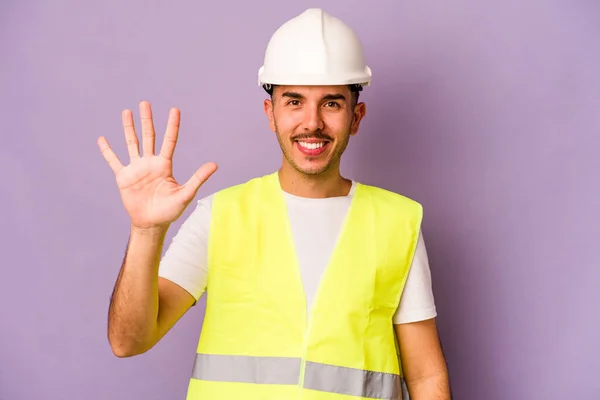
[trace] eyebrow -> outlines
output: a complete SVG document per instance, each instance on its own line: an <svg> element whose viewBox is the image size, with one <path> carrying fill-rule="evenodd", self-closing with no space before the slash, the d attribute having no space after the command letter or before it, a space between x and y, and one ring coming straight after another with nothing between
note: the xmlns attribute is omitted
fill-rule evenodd
<svg viewBox="0 0 600 400"><path fill-rule="evenodd" d="M323 97L323 100L346 100L346 98L344 95L337 93L335 94L328 94Z"/></svg>
<svg viewBox="0 0 600 400"><path fill-rule="evenodd" d="M323 99L321 100L346 100L345 96L339 93L334 93L336 94L327 94L321 98ZM287 97L295 99L303 99L305 98L302 94L295 92L287 91L282 94L282 97Z"/></svg>

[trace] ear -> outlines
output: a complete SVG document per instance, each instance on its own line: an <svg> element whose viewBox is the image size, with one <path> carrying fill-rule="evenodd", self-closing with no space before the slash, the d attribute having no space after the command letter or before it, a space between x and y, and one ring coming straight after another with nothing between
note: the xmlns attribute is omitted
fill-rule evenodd
<svg viewBox="0 0 600 400"><path fill-rule="evenodd" d="M274 118L273 109L274 105L272 100L270 99L265 99L264 102L264 111L266 115L269 120L269 124L270 128L273 132L276 132Z"/></svg>
<svg viewBox="0 0 600 400"><path fill-rule="evenodd" d="M350 132L352 136L356 135L358 132L360 123L366 114L366 107L365 103L361 102L354 107L351 127Z"/></svg>

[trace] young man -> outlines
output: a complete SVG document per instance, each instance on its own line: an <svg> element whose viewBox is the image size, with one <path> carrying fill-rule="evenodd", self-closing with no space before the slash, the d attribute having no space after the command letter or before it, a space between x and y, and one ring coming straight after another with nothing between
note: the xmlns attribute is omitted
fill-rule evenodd
<svg viewBox="0 0 600 400"><path fill-rule="evenodd" d="M97 143L116 176L122 199L132 221L127 253L116 283L109 310L108 337L114 353L121 358L149 351L205 292L208 304L188 391L188 400L239 399L400 399L409 395L411 399L450 399L448 375L437 332L428 261L420 227L423 212L419 204L400 195L344 178L340 173L340 160L351 136L356 135L367 108L357 97L363 86L370 84L371 70L365 65L362 47L354 32L343 22L317 9L310 9L280 26L269 42L258 82L271 95L264 103L264 112L284 154L279 171L224 190L200 200L161 259L164 238L170 224L179 218L201 186L218 168L213 162L203 165L185 185L179 185L172 176L172 158L179 130L179 111L172 108L160 154L154 154L155 137L150 104L140 103L143 155L139 150L131 110L123 111L124 130L131 163L123 167L103 137Z"/></svg>

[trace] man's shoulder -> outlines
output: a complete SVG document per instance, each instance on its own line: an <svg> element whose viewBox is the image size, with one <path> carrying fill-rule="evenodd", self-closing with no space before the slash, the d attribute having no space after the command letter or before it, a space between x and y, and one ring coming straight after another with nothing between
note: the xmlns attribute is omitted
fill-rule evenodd
<svg viewBox="0 0 600 400"><path fill-rule="evenodd" d="M423 216L423 208L421 204L415 200L405 195L389 189L378 186L366 184L357 184L356 193L363 199L359 202L364 205L366 209L374 210L373 212L374 218L379 218L379 222L383 226L387 226L391 225L396 226L404 224L408 222L416 227L420 226Z"/></svg>
<svg viewBox="0 0 600 400"><path fill-rule="evenodd" d="M231 201L237 202L240 197L249 191L255 190L266 183L268 179L272 178L274 174L269 174L267 175L257 176L236 184L231 185L218 190L210 195L202 199L201 201L207 201L211 203L218 199L220 203Z"/></svg>
<svg viewBox="0 0 600 400"><path fill-rule="evenodd" d="M250 178L244 181L229 186L219 190L213 194L215 195L226 194L230 194L239 192L250 187L259 185L265 182L271 175L261 175L263 176L258 176Z"/></svg>
<svg viewBox="0 0 600 400"><path fill-rule="evenodd" d="M412 205L417 207L421 207L421 205L418 201L407 195L396 191L378 186L357 182L357 190L359 187L361 191L370 195L371 198L378 201L386 203L401 203L407 205Z"/></svg>

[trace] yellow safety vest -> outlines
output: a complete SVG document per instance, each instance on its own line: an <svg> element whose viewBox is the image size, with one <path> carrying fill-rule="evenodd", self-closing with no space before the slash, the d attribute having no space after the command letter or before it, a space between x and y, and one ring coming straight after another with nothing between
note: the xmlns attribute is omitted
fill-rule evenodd
<svg viewBox="0 0 600 400"><path fill-rule="evenodd" d="M307 313L306 299L291 234L284 195L279 184L278 174L274 173L218 192L213 199L208 251L207 307L186 400L299 400L401 399L402 375L392 318L398 306L416 246L422 217L421 205L400 195L375 187L357 184L340 236L321 281L311 311Z"/></svg>

